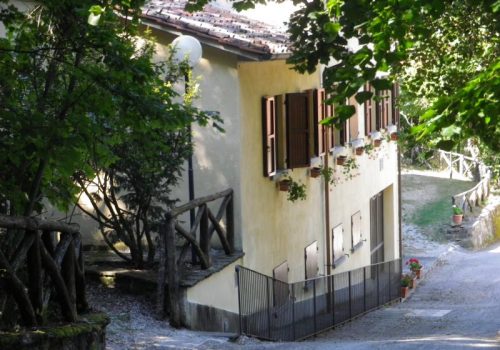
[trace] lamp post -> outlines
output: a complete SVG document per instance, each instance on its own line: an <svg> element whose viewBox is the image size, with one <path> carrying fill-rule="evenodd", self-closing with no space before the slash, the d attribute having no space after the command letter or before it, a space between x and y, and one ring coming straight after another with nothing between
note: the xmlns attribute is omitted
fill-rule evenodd
<svg viewBox="0 0 500 350"><path fill-rule="evenodd" d="M189 70L198 64L202 56L202 48L200 42L194 37L187 35L182 35L173 40L172 45L175 51L173 57L174 62L178 64L186 60L189 66ZM194 200L194 185L193 162L192 152L188 159L188 177L189 197L189 201ZM189 85L189 71L184 72L185 84L185 93L188 93ZM190 227L193 228L195 217L195 209L190 209ZM190 145L192 142L192 135L191 122L188 126L188 141ZM193 248L192 255L192 260L195 261L195 254Z"/></svg>

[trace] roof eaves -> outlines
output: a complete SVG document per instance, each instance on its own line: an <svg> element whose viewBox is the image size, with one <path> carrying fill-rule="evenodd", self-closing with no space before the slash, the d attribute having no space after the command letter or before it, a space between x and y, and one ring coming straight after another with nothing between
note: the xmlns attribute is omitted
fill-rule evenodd
<svg viewBox="0 0 500 350"><path fill-rule="evenodd" d="M219 36L209 33L198 26L180 25L166 21L165 19L143 13L141 17L143 24L154 28L163 31L176 35L188 34L196 37L202 43L208 46L220 49L238 55L245 59L256 61L287 59L291 53L280 53L272 54L267 46L260 46L250 43L248 45L244 45L224 36Z"/></svg>

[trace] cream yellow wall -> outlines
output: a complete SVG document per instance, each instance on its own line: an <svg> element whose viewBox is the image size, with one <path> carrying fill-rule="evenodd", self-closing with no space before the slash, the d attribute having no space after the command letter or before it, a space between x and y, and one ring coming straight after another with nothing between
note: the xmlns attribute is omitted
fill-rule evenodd
<svg viewBox="0 0 500 350"><path fill-rule="evenodd" d="M294 179L303 182L307 187L307 200L293 203L287 201L285 192L280 192L276 187L276 181L262 176L262 126L261 97L301 91L321 86L319 74L307 75L298 75L282 61L240 63L239 70L241 89L242 133L242 169L241 174L243 250L246 254L243 260L245 266L271 276L273 268L287 260L289 268L289 282L304 280L305 274L304 248L314 241L318 241L319 251L319 274L326 274L326 243L324 178L309 178L307 168L296 169L289 173ZM399 248L397 220L397 187L397 145L393 142L383 141L382 146L370 155L354 156L360 169L354 171L355 177L330 188L330 228L328 240L330 245L331 231L337 224L342 224L344 229L344 248L349 257L344 263L331 270L331 273L338 273L370 264L370 215L369 208L370 198L379 192L385 190L385 223L386 257L394 258L399 256ZM362 214L362 234L365 241L361 248L351 254L351 216L359 210ZM357 106L360 134L364 134L364 116L362 106ZM330 155L330 165L341 175L343 167L334 165L334 157ZM347 147L347 154L352 155L352 151Z"/></svg>
<svg viewBox="0 0 500 350"><path fill-rule="evenodd" d="M343 167L334 164L333 159L330 163L342 179L340 184L332 187L330 194L330 220L332 228L342 223L344 230L344 250L349 256L345 262L331 270L333 274L353 269L370 264L370 198L384 190L384 234L385 260L391 260L399 257L398 211L397 188L397 145L393 142L383 141L382 146L369 155L365 153L361 156L354 156L349 149L348 154L356 160L358 168L350 173L356 175L353 179L347 180L341 175ZM351 240L351 216L357 212L361 212L361 224L362 240L366 240L361 247L355 251L351 252L352 245Z"/></svg>
<svg viewBox="0 0 500 350"><path fill-rule="evenodd" d="M203 53L201 61L193 68L193 77L199 85L199 94L193 105L205 111L218 111L222 119L225 132L219 132L210 125L204 127L193 124L193 136L194 146L193 165L195 198L212 194L230 188L234 189L235 232L241 232L241 220L239 206L241 201L239 189L240 177L240 153L241 145L240 138L241 122L239 105L240 101L237 61L236 55L203 45ZM169 51L168 46L175 37L167 33L152 30L158 42L155 60L159 61L164 60ZM187 171L184 170L179 186L173 191L172 196L179 199L179 204L186 203L188 199L188 180ZM178 93L183 93L184 85L182 81L176 86ZM241 247L240 235L236 235L236 247ZM187 170L187 161L183 168ZM186 215L182 220L189 220ZM214 211L218 208L213 206Z"/></svg>
<svg viewBox="0 0 500 350"><path fill-rule="evenodd" d="M241 91L242 129L241 140L242 146L241 161L242 225L243 248L245 252L244 265L267 275L272 275L272 269L286 260L290 267L289 280L294 281L304 279L304 247L317 240L321 251L324 244L323 196L319 184L320 180L308 177L306 168L297 169L289 173L296 180L301 180L308 188L308 196L306 200L292 203L286 199L287 193L278 191L276 182L263 176L261 97L303 91L308 89L320 87L320 78L319 73L311 75L301 75L295 72L283 61L270 61L266 62L250 62L240 63L238 67ZM325 265L320 254L320 266Z"/></svg>
<svg viewBox="0 0 500 350"><path fill-rule="evenodd" d="M223 269L223 270L212 275L208 278L200 282L187 290L187 300L190 302L209 306L236 313L238 312L238 293L235 267L242 264L241 258L236 261Z"/></svg>

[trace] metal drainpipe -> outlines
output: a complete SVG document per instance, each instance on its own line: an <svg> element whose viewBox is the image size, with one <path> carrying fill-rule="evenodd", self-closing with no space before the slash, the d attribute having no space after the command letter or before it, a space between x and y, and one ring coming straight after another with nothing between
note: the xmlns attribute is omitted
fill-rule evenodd
<svg viewBox="0 0 500 350"><path fill-rule="evenodd" d="M326 232L325 230L326 262L326 274L327 276L331 274L331 250L329 236L330 228L329 211L330 213L329 204L330 206L329 199L329 181L326 179L324 179L325 183L324 189L325 191L325 224ZM329 158L328 156L329 150L325 149L324 167L328 167Z"/></svg>
<svg viewBox="0 0 500 350"><path fill-rule="evenodd" d="M398 217L399 225L399 244L400 266L400 271L402 274L403 268L403 253L402 248L403 250L402 237L403 237L402 232L402 214L401 209L402 205L401 192L402 192L401 187L401 149L399 144L397 142L398 177L398 213L399 219ZM400 133L400 123L398 118L397 126L398 134ZM395 87L399 89L399 86Z"/></svg>

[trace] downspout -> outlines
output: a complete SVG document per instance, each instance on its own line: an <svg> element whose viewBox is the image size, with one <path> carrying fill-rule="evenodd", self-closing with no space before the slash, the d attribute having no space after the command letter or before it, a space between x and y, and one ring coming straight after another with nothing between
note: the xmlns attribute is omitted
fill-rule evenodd
<svg viewBox="0 0 500 350"><path fill-rule="evenodd" d="M329 199L329 183L328 179L324 178L324 182L325 202L324 201L325 209L325 234L326 256L326 274L327 276L331 274L331 255L330 236L329 238L330 232L330 224L329 215L330 211L329 206L330 206ZM329 159L328 155L330 151L326 150L324 160L324 167L329 167Z"/></svg>
<svg viewBox="0 0 500 350"><path fill-rule="evenodd" d="M402 237L403 239L402 230L402 214L401 210L402 206L402 201L401 192L402 194L401 185L401 148L398 142L397 144L398 176L398 212L399 234L399 244L400 266L400 272L404 271L403 270L403 253L402 248L403 250ZM398 134L400 133L400 123L398 118L397 126Z"/></svg>

